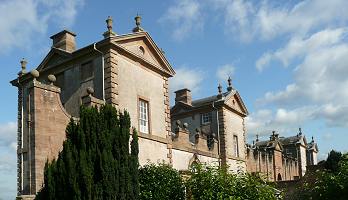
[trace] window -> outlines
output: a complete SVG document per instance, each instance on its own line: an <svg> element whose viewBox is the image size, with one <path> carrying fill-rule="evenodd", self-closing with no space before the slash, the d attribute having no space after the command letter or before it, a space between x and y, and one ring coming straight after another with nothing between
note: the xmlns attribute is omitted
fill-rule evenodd
<svg viewBox="0 0 348 200"><path fill-rule="evenodd" d="M212 119L212 113L210 112L206 113L205 113L201 115L202 124L206 124L211 123Z"/></svg>
<svg viewBox="0 0 348 200"><path fill-rule="evenodd" d="M149 107L148 102L141 99L139 99L139 128L141 133L149 133Z"/></svg>
<svg viewBox="0 0 348 200"><path fill-rule="evenodd" d="M238 136L234 135L233 136L233 149L234 155L235 157L239 157L239 153L238 142Z"/></svg>

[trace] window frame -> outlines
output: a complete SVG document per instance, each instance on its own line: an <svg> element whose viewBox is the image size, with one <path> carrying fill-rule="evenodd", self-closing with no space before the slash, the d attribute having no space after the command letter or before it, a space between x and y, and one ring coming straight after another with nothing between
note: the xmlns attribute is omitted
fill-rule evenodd
<svg viewBox="0 0 348 200"><path fill-rule="evenodd" d="M212 118L212 112L204 112L206 113L201 113L201 125L206 125L211 123L212 121L213 116ZM208 117L206 117L210 120L209 121L205 122L204 121L205 116L203 115L208 115Z"/></svg>
<svg viewBox="0 0 348 200"><path fill-rule="evenodd" d="M235 157L239 157L239 142L238 135L234 134L233 135L233 156Z"/></svg>
<svg viewBox="0 0 348 200"><path fill-rule="evenodd" d="M151 134L151 120L150 103L149 99L142 97L138 96L137 107L138 119L138 129L139 133L147 134ZM145 132L141 129L142 125L141 124L141 120L145 120L143 119L141 118L141 114L142 114L140 109L142 108L140 107L142 102L144 102L147 107L147 112L146 114L147 120L145 119L146 123L147 121L147 132Z"/></svg>

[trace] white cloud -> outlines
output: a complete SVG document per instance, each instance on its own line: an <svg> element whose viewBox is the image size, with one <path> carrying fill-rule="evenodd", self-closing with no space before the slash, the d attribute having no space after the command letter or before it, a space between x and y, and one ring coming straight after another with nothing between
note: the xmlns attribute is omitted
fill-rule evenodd
<svg viewBox="0 0 348 200"><path fill-rule="evenodd" d="M281 108L274 110L266 109L262 109L250 114L246 119L246 124L249 135L252 139L256 134L262 135L260 136L266 135L270 135L273 130L280 132L283 136L291 134L292 135L296 134L299 127L314 118L316 114L317 108L314 106L305 106L307 107L302 107L294 109L289 109Z"/></svg>
<svg viewBox="0 0 348 200"><path fill-rule="evenodd" d="M12 122L0 124L0 178L1 176L0 183L0 199L14 199L16 192L16 165L16 133L17 127L16 123Z"/></svg>
<svg viewBox="0 0 348 200"><path fill-rule="evenodd" d="M170 79L170 92L171 94L175 91L180 89L187 88L191 90L193 92L197 92L200 88L200 84L204 78L204 74L198 69L185 67L181 67L181 68L176 69L176 74L174 77Z"/></svg>
<svg viewBox="0 0 348 200"><path fill-rule="evenodd" d="M340 23L348 20L348 12L345 11L348 6L348 1L342 0L335 0L331 1L323 0L311 0L301 1L295 4L285 3L280 4L276 1L264 1L251 3L251 1L243 0L210 0L215 6L219 10L225 13L225 27L227 32L238 36L243 41L250 41L255 38L259 39L268 40L281 35L286 34L306 35L309 32L314 31L323 26L329 26L334 23Z"/></svg>
<svg viewBox="0 0 348 200"><path fill-rule="evenodd" d="M175 28L172 35L176 40L182 40L191 35L195 32L200 32L204 26L203 17L201 11L201 5L198 1L194 0L177 0L175 5L171 6L159 20L162 23L168 23Z"/></svg>
<svg viewBox="0 0 348 200"><path fill-rule="evenodd" d="M0 125L0 146L10 146L11 143L16 141L16 133L17 123L13 122L7 122L9 123L1 124Z"/></svg>
<svg viewBox="0 0 348 200"><path fill-rule="evenodd" d="M225 81L223 82L227 81L228 77L232 77L233 76L235 71L235 67L234 66L230 64L227 64L222 66L217 69L216 75L220 81Z"/></svg>
<svg viewBox="0 0 348 200"><path fill-rule="evenodd" d="M342 40L347 34L347 28L338 28L336 29L325 29L316 33L312 35L308 38L303 38L296 36L290 39L290 40L284 48L279 49L273 53L266 53L260 58L256 62L256 68L261 71L268 65L269 65L272 60L279 60L286 68L295 58L303 58L307 53L312 52L318 51L322 49L328 48L338 44L343 41Z"/></svg>
<svg viewBox="0 0 348 200"><path fill-rule="evenodd" d="M83 4L83 0L74 0L70 1L58 0L51 1L41 0L7 0L0 3L0 47L1 45L0 54L11 50L14 48L26 48L34 40L46 33L49 23L52 22L61 27L70 27L74 22L77 13L77 9Z"/></svg>

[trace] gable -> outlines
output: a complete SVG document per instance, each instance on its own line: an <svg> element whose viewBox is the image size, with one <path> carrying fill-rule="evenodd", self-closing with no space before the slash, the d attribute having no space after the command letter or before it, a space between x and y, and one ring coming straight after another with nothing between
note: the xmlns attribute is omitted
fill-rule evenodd
<svg viewBox="0 0 348 200"><path fill-rule="evenodd" d="M161 49L159 49L155 43L151 38L146 32L139 32L141 33L137 33L124 36L116 37L113 41L119 45L123 48L140 58L152 64L156 67L172 76L176 73L175 72L165 57Z"/></svg>
<svg viewBox="0 0 348 200"><path fill-rule="evenodd" d="M225 101L225 105L229 106L229 107L238 112L245 115L248 115L248 112L240 96L237 91L235 93L231 92L231 95L228 95L228 96Z"/></svg>
<svg viewBox="0 0 348 200"><path fill-rule="evenodd" d="M71 54L69 53L56 48L52 48L37 68L38 71L42 71L44 69L49 68L49 67L60 63L70 58L71 56Z"/></svg>

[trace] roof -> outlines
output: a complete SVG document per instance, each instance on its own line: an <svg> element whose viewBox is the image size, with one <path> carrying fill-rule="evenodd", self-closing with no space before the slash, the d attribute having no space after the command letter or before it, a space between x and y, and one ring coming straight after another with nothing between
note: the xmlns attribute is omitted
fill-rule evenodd
<svg viewBox="0 0 348 200"><path fill-rule="evenodd" d="M190 112L194 110L198 110L204 108L206 108L206 106L212 106L213 103L217 103L213 105L219 106L224 105L233 110L243 116L247 116L248 112L246 107L242 99L237 90L233 89L230 91L228 91L221 94L221 96L217 95L215 95L199 99L192 101L190 105L180 101L176 103L172 108L171 106L171 114L172 116L185 113ZM236 100L238 106L235 107L231 107L228 102L232 98Z"/></svg>
<svg viewBox="0 0 348 200"><path fill-rule="evenodd" d="M288 145L300 143L302 138L304 137L301 135L295 135L297 136L293 136L282 138L279 139L282 144L284 145Z"/></svg>
<svg viewBox="0 0 348 200"><path fill-rule="evenodd" d="M194 107L198 107L210 104L213 102L215 102L219 100L222 101L225 99L223 98L219 99L217 95L212 95L214 96L211 96L199 99L192 101L192 106ZM234 92L235 94L235 90L233 90L228 92L222 93L222 97L226 97L227 96L231 93Z"/></svg>

